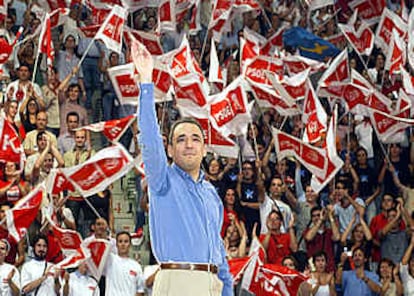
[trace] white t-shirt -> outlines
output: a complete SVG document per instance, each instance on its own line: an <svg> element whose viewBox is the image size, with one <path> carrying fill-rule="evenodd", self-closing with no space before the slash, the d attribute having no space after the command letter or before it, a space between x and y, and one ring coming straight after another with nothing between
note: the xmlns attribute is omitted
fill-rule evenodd
<svg viewBox="0 0 414 296"><path fill-rule="evenodd" d="M83 275L76 271L76 272L71 273L69 279L69 292L68 296L98 296L100 295L100 291L98 285L98 284L94 279L87 275ZM61 293L63 295L64 282L63 284L62 282Z"/></svg>
<svg viewBox="0 0 414 296"><path fill-rule="evenodd" d="M343 233L351 221L354 214L356 212L354 207L350 204L347 208L343 208L339 203L334 205L334 209L335 213L339 220L339 227L340 233ZM365 203L364 202L361 198L357 197L355 200L355 202L364 207L365 207ZM357 217L355 224L359 223L359 217Z"/></svg>
<svg viewBox="0 0 414 296"><path fill-rule="evenodd" d="M40 261L33 259L30 261L25 263L22 268L21 273L21 284L22 288L31 282L38 279L43 276L46 269L53 264L49 263L46 263L46 261ZM54 276L48 275L47 279L41 284L38 290L37 296L54 296L56 295L54 287L55 287L54 280ZM28 296L33 296L35 291L33 289L30 293L26 294Z"/></svg>
<svg viewBox="0 0 414 296"><path fill-rule="evenodd" d="M279 209L282 214L284 219L283 224L281 227L281 231L282 233L286 233L292 214L292 212L289 206L285 203L281 201L277 200L273 200L266 194L263 202L260 206L261 231L262 234L269 232L266 225L266 221L269 214L272 210L274 210L278 211Z"/></svg>
<svg viewBox="0 0 414 296"><path fill-rule="evenodd" d="M20 289L20 276L19 272L16 267L12 265L7 263L3 263L0 267L0 295L8 296L12 296L10 285L8 284L6 279L12 270L14 270L14 274L12 278L13 283Z"/></svg>
<svg viewBox="0 0 414 296"><path fill-rule="evenodd" d="M106 289L105 294L108 296L134 296L138 293L144 293L144 287L143 274L142 269L140 264L134 260L130 258L123 258L117 255L110 253L108 260L106 264L105 274L106 278Z"/></svg>
<svg viewBox="0 0 414 296"><path fill-rule="evenodd" d="M404 295L408 296L410 295L414 295L414 279L409 273L408 269L408 265L406 265L400 264L400 274L404 289Z"/></svg>

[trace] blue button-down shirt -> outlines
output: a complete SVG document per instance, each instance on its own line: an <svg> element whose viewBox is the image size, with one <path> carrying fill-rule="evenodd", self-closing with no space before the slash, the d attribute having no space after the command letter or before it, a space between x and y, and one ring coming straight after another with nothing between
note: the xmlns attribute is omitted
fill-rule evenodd
<svg viewBox="0 0 414 296"><path fill-rule="evenodd" d="M140 132L140 141L143 161L145 166L146 177L148 181L150 201L150 231L153 250L158 262L176 262L205 263L216 264L219 268L218 276L224 283L222 296L233 296L232 278L226 259L226 255L223 242L221 238L220 233L223 217L223 205L213 186L208 182L204 180L204 175L200 170L200 175L197 181L175 164L168 166L154 107L153 84L142 84L138 116Z"/></svg>

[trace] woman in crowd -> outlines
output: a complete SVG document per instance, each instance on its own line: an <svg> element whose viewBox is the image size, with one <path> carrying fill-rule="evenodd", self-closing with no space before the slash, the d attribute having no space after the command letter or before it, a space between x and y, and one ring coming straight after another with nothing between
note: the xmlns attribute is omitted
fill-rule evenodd
<svg viewBox="0 0 414 296"><path fill-rule="evenodd" d="M247 233L243 222L235 219L231 219L231 224L227 227L226 232L224 239L224 243L226 250L227 258L229 259L236 258L240 258L246 256L247 239L248 239Z"/></svg>
<svg viewBox="0 0 414 296"><path fill-rule="evenodd" d="M223 238L225 236L227 229L232 223L234 221L240 221L242 217L241 211L241 207L238 195L237 196L237 191L233 188L229 188L225 191L224 200L223 198L224 212L223 223L221 233Z"/></svg>
<svg viewBox="0 0 414 296"><path fill-rule="evenodd" d="M311 295L318 296L336 296L334 277L334 273L327 273L327 256L324 251L320 251L315 253L312 257L313 262L315 270L311 275L310 279L308 280L308 284L310 284L312 292Z"/></svg>
<svg viewBox="0 0 414 296"><path fill-rule="evenodd" d="M398 269L393 262L393 261L387 258L383 258L379 263L377 273L380 278L380 281L382 286L382 290L381 295L386 296L394 296L394 295L398 296L403 295L403 287L400 279L398 273Z"/></svg>
<svg viewBox="0 0 414 296"><path fill-rule="evenodd" d="M36 99L32 97L27 100L24 100L20 107L20 110L19 110L21 122L24 128L26 134L27 133L36 129L36 117L39 111L40 111L40 107Z"/></svg>
<svg viewBox="0 0 414 296"><path fill-rule="evenodd" d="M4 166L3 171L3 180L0 181L0 200L7 201L13 204L13 205L19 200L29 193L30 187L28 183L21 179L21 172L19 171L18 164L11 161L7 161Z"/></svg>

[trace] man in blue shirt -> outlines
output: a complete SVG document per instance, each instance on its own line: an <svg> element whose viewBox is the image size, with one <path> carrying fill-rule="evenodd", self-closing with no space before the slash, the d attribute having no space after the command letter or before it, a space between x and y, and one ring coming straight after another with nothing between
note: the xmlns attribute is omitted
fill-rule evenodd
<svg viewBox="0 0 414 296"><path fill-rule="evenodd" d="M223 217L223 207L220 199L212 185L204 179L204 174L200 168L202 160L206 153L202 128L194 120L188 119L179 120L171 128L168 149L168 154L173 160L173 164L169 167L155 112L152 78L153 64L152 57L142 44L134 42L132 48L132 58L139 73L141 85L141 92L138 115L142 156L149 188L150 204L150 230L153 251L161 267L154 282L153 295L158 296L173 295L188 296L219 296L233 296L232 279L226 259L225 249L220 234Z"/></svg>
<svg viewBox="0 0 414 296"><path fill-rule="evenodd" d="M343 266L348 256L347 252L342 253L341 256L340 263L337 270L337 275L336 284L342 285L343 296L368 296L379 295L381 292L381 287L378 275L372 272L368 271L364 269L366 261L364 250L359 247L354 249L352 254L352 258L355 267L354 270L343 271Z"/></svg>

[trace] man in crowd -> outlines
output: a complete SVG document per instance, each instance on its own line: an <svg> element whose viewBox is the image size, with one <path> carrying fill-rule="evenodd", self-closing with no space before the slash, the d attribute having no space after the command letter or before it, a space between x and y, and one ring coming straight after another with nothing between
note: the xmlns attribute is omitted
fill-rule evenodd
<svg viewBox="0 0 414 296"><path fill-rule="evenodd" d="M58 137L58 149L62 154L63 155L67 152L73 149L75 145L75 129L79 127L79 115L76 111L72 111L67 113L66 118L67 132L63 134Z"/></svg>
<svg viewBox="0 0 414 296"><path fill-rule="evenodd" d="M53 265L45 260L47 254L48 246L47 238L44 235L40 234L34 238L32 248L33 246L34 258L23 265L21 273L21 280L22 290L25 295L32 296L53 296L58 294L60 287L59 282L57 278L58 274L56 271L52 272Z"/></svg>
<svg viewBox="0 0 414 296"><path fill-rule="evenodd" d="M161 268L154 282L153 295L158 296L170 295L191 296L195 295L202 296L228 296L233 295L233 285L220 232L223 216L223 208L220 198L211 184L204 179L204 174L200 168L202 160L206 153L203 130L196 121L189 119L178 120L171 128L168 153L173 160L173 165L168 165L156 117L154 105L154 88L152 82L153 61L151 55L142 44L134 41L132 47L132 58L140 76L141 88L140 107L138 117L141 132L140 137L143 160L145 165L150 195L150 229L152 236L152 247L156 257L161 263Z"/></svg>
<svg viewBox="0 0 414 296"><path fill-rule="evenodd" d="M23 147L25 152L27 156L29 156L37 152L38 152L39 149L37 145L37 134L43 130L48 137L52 145L57 148L57 141L56 136L52 133L46 130L46 128L48 121L47 114L45 111L41 111L37 113L36 118L36 129L28 133L23 143Z"/></svg>
<svg viewBox="0 0 414 296"><path fill-rule="evenodd" d="M143 274L141 266L136 260L129 258L129 252L131 244L131 235L127 232L119 232L116 237L116 243L118 251L118 254L110 253L106 267L106 296L124 296L129 295L144 296L144 289Z"/></svg>

